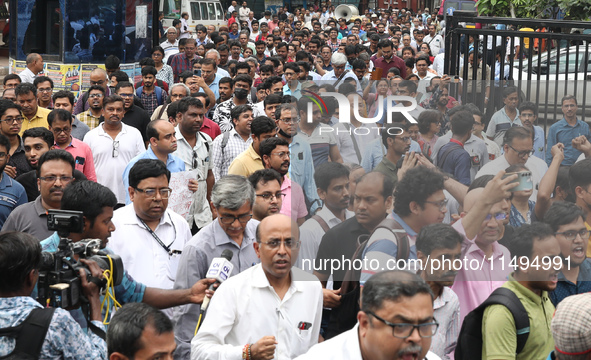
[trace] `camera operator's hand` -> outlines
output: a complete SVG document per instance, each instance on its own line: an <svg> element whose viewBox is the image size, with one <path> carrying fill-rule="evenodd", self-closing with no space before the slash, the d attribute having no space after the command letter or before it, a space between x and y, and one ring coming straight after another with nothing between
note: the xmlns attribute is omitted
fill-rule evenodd
<svg viewBox="0 0 591 360"><path fill-rule="evenodd" d="M100 290L99 286L93 282L87 281L86 269L80 269L80 276L81 280L82 290L84 294L87 298L89 302L90 308L90 320L94 320L101 321ZM96 262L89 260L83 259L79 260L86 265L90 270L92 276L102 280L103 277L102 270Z"/></svg>

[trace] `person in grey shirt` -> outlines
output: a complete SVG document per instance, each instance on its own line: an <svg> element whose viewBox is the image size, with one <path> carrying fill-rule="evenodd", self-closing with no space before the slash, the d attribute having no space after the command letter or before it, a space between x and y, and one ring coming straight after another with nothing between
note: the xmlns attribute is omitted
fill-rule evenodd
<svg viewBox="0 0 591 360"><path fill-rule="evenodd" d="M257 264L259 260L254 250L255 234L259 221L252 219L252 210L255 199L255 191L247 179L238 175L227 175L216 182L212 190L211 199L217 215L216 219L201 229L185 246L180 258L175 282L174 289L183 289L204 278L213 259L220 256L223 251L227 249L231 250L234 254L231 261L234 266L231 275L235 275ZM178 345L175 355L175 359L189 360L190 356L190 345L194 336L201 305L189 304L173 308L173 321L175 325L175 339Z"/></svg>

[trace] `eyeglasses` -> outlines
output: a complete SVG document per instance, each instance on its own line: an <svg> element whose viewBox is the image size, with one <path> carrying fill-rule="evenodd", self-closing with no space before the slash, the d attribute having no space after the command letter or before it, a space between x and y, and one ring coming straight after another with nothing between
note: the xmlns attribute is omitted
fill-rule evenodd
<svg viewBox="0 0 591 360"><path fill-rule="evenodd" d="M278 200L283 198L287 195L285 193L277 192L279 193L271 194L273 193L256 194L257 197L260 197L267 201L268 201L274 198Z"/></svg>
<svg viewBox="0 0 591 360"><path fill-rule="evenodd" d="M288 239L283 241L281 240L274 240L267 242L262 242L262 241L259 243L267 245L268 247L272 249L276 249L280 247L282 242L286 248L296 249L300 247L301 242L290 239Z"/></svg>
<svg viewBox="0 0 591 360"><path fill-rule="evenodd" d="M507 146L513 150L513 151L517 152L517 153L520 158L525 158L523 157L534 155L532 154L536 151L534 149L528 150L519 151L514 148L510 145Z"/></svg>
<svg viewBox="0 0 591 360"><path fill-rule="evenodd" d="M245 224L252 218L252 214L243 214L245 215L235 216L227 216L221 217L219 218L222 224L228 225L233 224L237 219L240 223Z"/></svg>
<svg viewBox="0 0 591 360"><path fill-rule="evenodd" d="M6 158L6 157L8 154L4 152L0 152L0 159L2 159Z"/></svg>
<svg viewBox="0 0 591 360"><path fill-rule="evenodd" d="M582 229L578 231L574 230L571 230L563 232L558 232L554 234L557 235L563 235L567 241L573 241L575 240L577 235L578 235L583 239L587 239L589 236L589 230L585 229Z"/></svg>
<svg viewBox="0 0 591 360"><path fill-rule="evenodd" d="M104 95L100 93L96 93L94 94L90 94L89 97L92 98L102 98L103 96Z"/></svg>
<svg viewBox="0 0 591 360"><path fill-rule="evenodd" d="M5 122L8 124L14 123L15 122L19 124L21 124L24 120L24 118L22 117L8 117L5 119L1 120L1 122Z"/></svg>
<svg viewBox="0 0 591 360"><path fill-rule="evenodd" d="M51 176L39 177L40 180L50 183L53 183L59 179L62 183L67 183L71 182L74 178L70 176L59 176L49 175Z"/></svg>
<svg viewBox="0 0 591 360"><path fill-rule="evenodd" d="M406 143L407 142L411 141L412 139L412 138L408 136L406 137L397 137L399 136L395 137L401 140L401 141Z"/></svg>
<svg viewBox="0 0 591 360"><path fill-rule="evenodd" d="M270 154L275 155L279 157L280 158L287 158L285 157L289 158L290 157L290 153L288 152L275 152Z"/></svg>
<svg viewBox="0 0 591 360"><path fill-rule="evenodd" d="M280 120L287 124L295 123L299 123L300 122L300 118L298 117L294 118L283 118Z"/></svg>
<svg viewBox="0 0 591 360"><path fill-rule="evenodd" d="M445 199L441 201L425 201L425 203L433 204L434 205L438 206L440 211L442 211L442 212L446 210L446 207L448 203L448 199Z"/></svg>
<svg viewBox="0 0 591 360"><path fill-rule="evenodd" d="M132 93L121 93L117 95L121 96L119 97L126 98L131 98L135 95Z"/></svg>
<svg viewBox="0 0 591 360"><path fill-rule="evenodd" d="M151 198L155 201L157 193L159 193L162 199L168 199L173 189L169 188L163 188L159 189L147 188L148 189L134 188L139 192L144 193L146 197Z"/></svg>
<svg viewBox="0 0 591 360"><path fill-rule="evenodd" d="M409 337L413 333L415 328L418 330L420 337L425 338L431 337L436 334L439 324L434 320L433 322L420 324L396 323L392 323L378 316L372 311L364 311L365 313L374 317L385 324L392 328L393 336L398 338L405 339Z"/></svg>
<svg viewBox="0 0 591 360"><path fill-rule="evenodd" d="M119 141L115 141L113 142L112 153L112 157L118 157L119 153L118 149L119 147Z"/></svg>
<svg viewBox="0 0 591 360"><path fill-rule="evenodd" d="M52 128L52 132L55 132L53 133L58 134L62 132L66 134L68 134L71 130L71 128L62 128L64 129L56 128Z"/></svg>
<svg viewBox="0 0 591 360"><path fill-rule="evenodd" d="M502 221L506 219L507 218L507 214L503 212L501 212L494 214L494 216L495 220L500 221ZM492 214L488 214L485 219L485 221L489 221L491 220L493 216Z"/></svg>
<svg viewBox="0 0 591 360"><path fill-rule="evenodd" d="M52 92L53 89L51 88L40 88L36 90L39 92L48 93Z"/></svg>
<svg viewBox="0 0 591 360"><path fill-rule="evenodd" d="M93 85L102 85L106 82L104 80L96 81L92 81L91 79L90 84Z"/></svg>

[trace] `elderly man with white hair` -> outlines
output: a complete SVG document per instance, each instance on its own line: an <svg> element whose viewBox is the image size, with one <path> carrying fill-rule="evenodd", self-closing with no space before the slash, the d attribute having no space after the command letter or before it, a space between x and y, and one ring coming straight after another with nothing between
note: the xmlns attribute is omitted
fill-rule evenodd
<svg viewBox="0 0 591 360"><path fill-rule="evenodd" d="M222 77L231 77L230 74L219 66L221 57L218 51L214 49L211 49L206 52L205 56L206 60L207 58L212 59L216 62L217 72L216 70L216 75L220 75Z"/></svg>
<svg viewBox="0 0 591 360"><path fill-rule="evenodd" d="M178 48L177 29L172 26L167 29L166 34L166 38L168 38L159 45L165 50L170 47L174 47Z"/></svg>
<svg viewBox="0 0 591 360"><path fill-rule="evenodd" d="M327 72L322 76L321 80L329 82L337 88L342 84L348 79L354 79L356 86L357 93L363 96L361 87L356 75L352 70L345 70L347 62L347 58L345 54L339 52L335 52L331 57L331 62L333 70Z"/></svg>

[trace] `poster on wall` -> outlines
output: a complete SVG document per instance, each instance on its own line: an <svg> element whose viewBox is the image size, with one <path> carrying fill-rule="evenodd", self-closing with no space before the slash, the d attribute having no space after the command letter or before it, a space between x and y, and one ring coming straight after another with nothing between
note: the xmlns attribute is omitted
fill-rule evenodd
<svg viewBox="0 0 591 360"><path fill-rule="evenodd" d="M18 61L11 59L10 62L10 73L13 73L18 74L23 71L26 67L26 62L24 61Z"/></svg>
<svg viewBox="0 0 591 360"><path fill-rule="evenodd" d="M133 82L134 81L135 73L135 64L133 63L129 64L121 64L120 66L120 70L127 74L130 80L130 82Z"/></svg>

